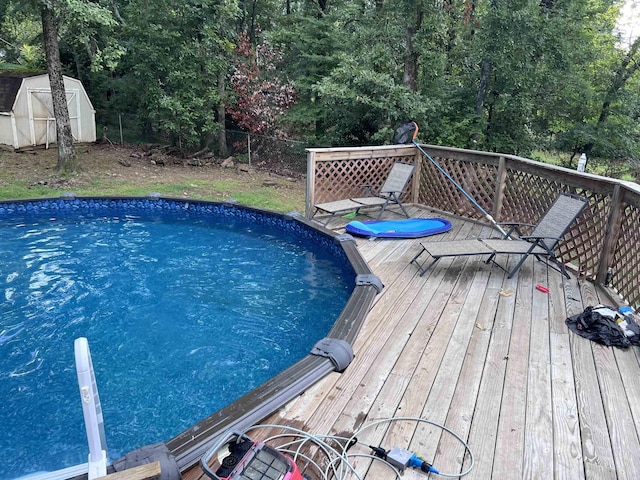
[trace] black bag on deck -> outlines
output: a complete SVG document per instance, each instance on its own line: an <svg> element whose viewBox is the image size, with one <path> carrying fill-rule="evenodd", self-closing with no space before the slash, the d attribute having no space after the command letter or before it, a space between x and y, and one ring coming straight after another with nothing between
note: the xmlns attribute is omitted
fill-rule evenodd
<svg viewBox="0 0 640 480"><path fill-rule="evenodd" d="M640 346L640 328L633 318L626 316L623 318L615 308L602 305L592 307L588 307L580 314L567 318L565 322L569 329L581 336L601 344L608 346L616 346L625 348L633 345ZM626 320L626 328L629 333L626 335L624 331L616 321L621 319Z"/></svg>

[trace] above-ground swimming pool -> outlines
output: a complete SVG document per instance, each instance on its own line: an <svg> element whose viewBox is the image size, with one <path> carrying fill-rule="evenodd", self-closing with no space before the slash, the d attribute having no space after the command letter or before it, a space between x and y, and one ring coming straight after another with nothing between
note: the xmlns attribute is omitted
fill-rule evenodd
<svg viewBox="0 0 640 480"><path fill-rule="evenodd" d="M75 337L88 337L104 414L107 444L111 461L142 445L166 441L257 387L308 355L314 344L327 335L352 295L357 275L339 243L330 234L321 234L299 218L225 204L156 198L136 199L89 199L70 197L57 199L0 203L0 283L3 295L0 304L0 457L0 480L39 471L49 471L86 462L88 451L74 362L73 345Z"/></svg>

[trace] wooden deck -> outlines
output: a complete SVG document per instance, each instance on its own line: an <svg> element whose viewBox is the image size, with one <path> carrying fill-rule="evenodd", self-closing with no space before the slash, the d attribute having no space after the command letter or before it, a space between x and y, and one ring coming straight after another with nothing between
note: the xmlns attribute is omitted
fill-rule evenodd
<svg viewBox="0 0 640 480"><path fill-rule="evenodd" d="M640 367L637 348L625 350L600 346L569 332L564 320L591 305L612 302L590 282L565 277L530 258L512 280L501 269L484 263L480 257L444 258L422 278L409 260L419 251L419 241L487 237L491 233L486 226L451 218L454 229L431 239L403 240L357 240L360 251L384 285L354 345L355 359L343 374L333 373L265 421L292 426L314 433L352 432L372 421L392 417L419 417L445 425L467 441L475 457L475 467L464 479L640 479ZM358 440L390 449L397 445L419 453L443 473L461 472L469 466L469 457L451 436L427 424L401 421L367 430ZM362 458L354 462L365 479L376 480L394 477L391 472ZM206 478L197 466L183 476L187 480ZM404 479L424 479L426 474L408 469ZM437 216L411 206L412 216ZM550 293L538 291L536 285L547 286Z"/></svg>

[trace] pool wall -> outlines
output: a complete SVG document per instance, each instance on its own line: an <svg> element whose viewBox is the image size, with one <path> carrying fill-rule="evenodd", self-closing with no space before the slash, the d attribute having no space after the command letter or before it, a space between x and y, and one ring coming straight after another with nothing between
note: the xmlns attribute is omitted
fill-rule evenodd
<svg viewBox="0 0 640 480"><path fill-rule="evenodd" d="M218 411L166 442L166 446L175 457L181 472L196 464L212 443L224 432L230 429L243 430L264 419L332 372L344 370L353 356L352 345L370 309L374 299L383 287L380 281L372 272L357 248L355 240L349 235L340 235L304 218L300 213L293 212L286 214L243 206L232 203L165 197L155 194L144 197L81 197L65 193L62 197L0 201L0 217L18 214L70 212L87 213L121 209L138 213L143 212L183 211L203 213L222 218L240 218L290 231L294 235L327 248L350 265L354 273L354 287L348 302L325 339L317 344L304 358L226 407ZM328 351L326 346L335 347L335 355Z"/></svg>

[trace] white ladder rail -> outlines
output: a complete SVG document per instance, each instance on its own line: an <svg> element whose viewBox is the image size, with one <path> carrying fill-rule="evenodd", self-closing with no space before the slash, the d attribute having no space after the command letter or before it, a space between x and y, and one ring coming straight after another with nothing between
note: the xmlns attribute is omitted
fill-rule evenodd
<svg viewBox="0 0 640 480"><path fill-rule="evenodd" d="M76 369L89 448L88 465L88 479L90 480L106 475L107 455L107 450L103 416L91 357L88 342L85 336L75 339L74 346Z"/></svg>

